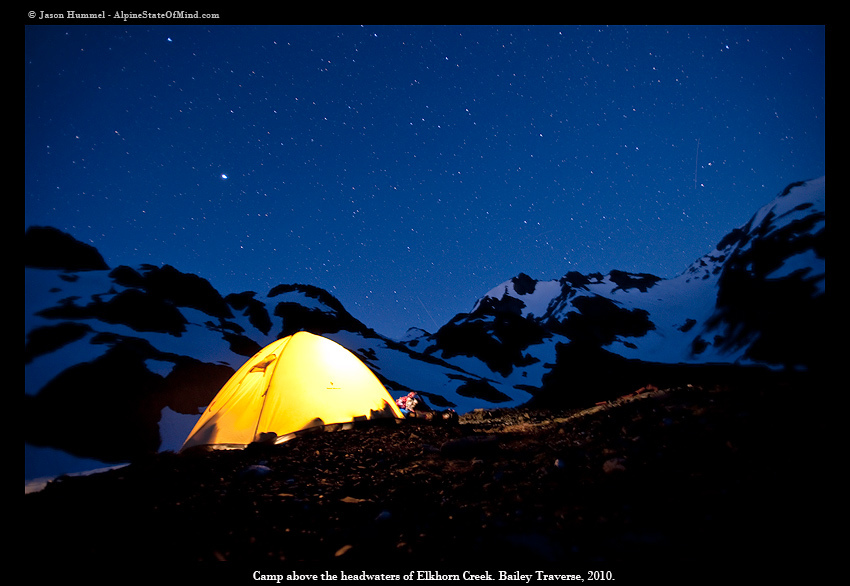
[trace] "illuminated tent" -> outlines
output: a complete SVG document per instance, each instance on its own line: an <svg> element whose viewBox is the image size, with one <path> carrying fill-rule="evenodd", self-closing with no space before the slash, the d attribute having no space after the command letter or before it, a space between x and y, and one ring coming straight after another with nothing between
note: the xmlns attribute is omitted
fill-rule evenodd
<svg viewBox="0 0 850 586"><path fill-rule="evenodd" d="M228 380L207 408L182 446L181 451L200 446L216 449L242 448L254 442L281 443L292 438L300 431L317 428L333 429L349 427L352 423L379 418L404 419L402 414L385 388L369 368L351 352L332 340L306 332L299 332L269 344L250 359Z"/></svg>

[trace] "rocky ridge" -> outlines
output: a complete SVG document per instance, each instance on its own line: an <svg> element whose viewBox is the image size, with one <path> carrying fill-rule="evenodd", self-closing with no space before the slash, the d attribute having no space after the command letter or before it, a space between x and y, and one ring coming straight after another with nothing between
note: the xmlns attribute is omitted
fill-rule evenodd
<svg viewBox="0 0 850 586"><path fill-rule="evenodd" d="M483 409L464 414L454 425L418 421L303 436L278 448L194 454L164 453L121 469L86 477L60 478L38 493L25 496L25 539L31 556L45 557L70 573L96 560L185 570L250 579L250 572L389 572L438 570L445 573L535 570L583 575L593 571L611 572L622 583L651 576L658 583L696 583L728 572L755 571L762 578L791 571L793 561L803 559L812 540L798 531L807 523L800 490L809 471L804 437L787 433L801 396L815 380L750 382L746 385L650 387L583 409ZM214 570L199 562L232 561Z"/></svg>

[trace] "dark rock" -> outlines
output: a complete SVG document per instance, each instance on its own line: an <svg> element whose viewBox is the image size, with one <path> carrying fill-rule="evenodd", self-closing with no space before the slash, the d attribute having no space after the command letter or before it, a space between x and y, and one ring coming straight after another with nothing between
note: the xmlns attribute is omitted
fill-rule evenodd
<svg viewBox="0 0 850 586"><path fill-rule="evenodd" d="M792 386L768 380L745 386L652 388L585 409L497 409L462 416L458 425L369 426L349 431L306 435L271 449L150 456L119 470L53 482L40 492L26 495L24 513L25 564L47 558L66 575L81 573L104 560L123 565L144 560L152 575L188 566L194 578L215 567L216 579L234 569L267 567L275 571L309 567L370 573L435 568L446 574L473 568L510 571L528 567L550 573L609 571L618 582L678 583L685 572L703 580L756 571L761 578L793 575L793 560L809 559L799 536L810 536L808 495L802 490L811 480L810 450L805 433L787 433L808 385ZM233 562L224 566L191 563L221 560ZM674 576L659 581L659 569Z"/></svg>
<svg viewBox="0 0 850 586"><path fill-rule="evenodd" d="M25 231L24 246L24 259L26 267L57 269L72 271L105 270L109 268L103 258L95 247L79 241L70 235L52 227L43 227L31 226Z"/></svg>

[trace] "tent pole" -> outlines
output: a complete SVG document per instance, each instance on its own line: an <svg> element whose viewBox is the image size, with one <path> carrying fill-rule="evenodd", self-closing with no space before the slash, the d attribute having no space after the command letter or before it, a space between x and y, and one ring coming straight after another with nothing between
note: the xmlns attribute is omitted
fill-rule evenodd
<svg viewBox="0 0 850 586"><path fill-rule="evenodd" d="M263 377L264 382L263 399L258 415L253 436L253 441L256 441L260 422L265 409L266 402L269 388L269 384L276 369L280 358L285 348L289 343L288 339L284 345L280 348L276 354L274 362L270 374L268 371L268 364L264 370Z"/></svg>

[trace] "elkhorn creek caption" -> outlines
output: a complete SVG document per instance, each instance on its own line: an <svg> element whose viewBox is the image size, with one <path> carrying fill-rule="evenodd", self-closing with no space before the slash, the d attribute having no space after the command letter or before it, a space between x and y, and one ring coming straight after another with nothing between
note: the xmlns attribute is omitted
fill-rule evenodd
<svg viewBox="0 0 850 586"><path fill-rule="evenodd" d="M265 574L259 571L253 572L253 579L260 581L288 582L295 581L394 581L402 580L413 581L514 581L527 583L536 582L563 581L610 581L615 579L611 571L590 571L584 574L554 573L550 571L533 571L528 573L501 571L492 572L488 571L465 571L461 573L447 573L431 570L414 570L398 574L337 571L333 573L325 571L320 574L299 573L291 570L288 574Z"/></svg>

